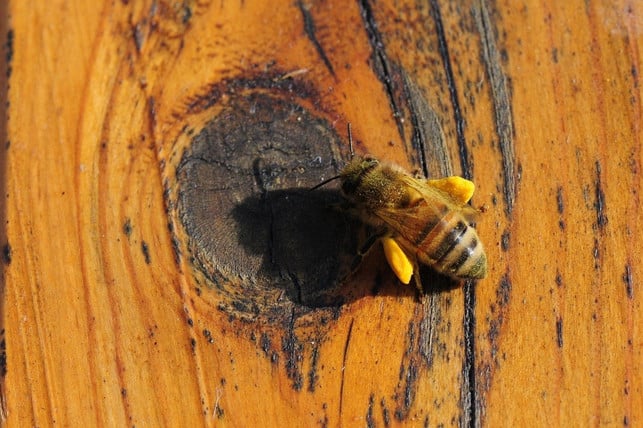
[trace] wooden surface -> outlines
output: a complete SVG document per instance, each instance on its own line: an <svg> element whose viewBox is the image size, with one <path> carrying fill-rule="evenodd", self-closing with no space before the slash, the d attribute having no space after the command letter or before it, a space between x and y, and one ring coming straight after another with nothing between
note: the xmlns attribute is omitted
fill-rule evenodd
<svg viewBox="0 0 643 428"><path fill-rule="evenodd" d="M643 11L637 1L425 1L313 1L2 2L2 113L4 210L3 363L2 420L9 426L423 426L638 426L643 424L643 352L641 291L641 134ZM351 122L358 153L370 153L432 176L454 173L473 179L478 187L472 204L486 207L476 226L488 252L489 277L460 287L424 270L424 295L397 284L376 248L343 286L340 282L361 230L326 203L338 199L332 187L312 196L301 191L335 174L348 157L346 123Z"/></svg>

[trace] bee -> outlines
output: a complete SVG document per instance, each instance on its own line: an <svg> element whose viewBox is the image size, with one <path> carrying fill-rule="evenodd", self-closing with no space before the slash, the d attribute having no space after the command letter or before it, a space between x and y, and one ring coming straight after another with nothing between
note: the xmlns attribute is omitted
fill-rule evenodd
<svg viewBox="0 0 643 428"><path fill-rule="evenodd" d="M430 266L438 272L455 279L483 279L487 272L487 261L483 246L475 230L471 225L478 211L467 204L475 189L474 183L459 176L453 176L440 179L420 179L412 176L397 165L382 162L371 156L361 157L355 156L335 179L340 179L342 192L359 218L378 232L368 242L367 248L360 251L359 260L378 239L382 244L385 256L392 270L402 283L408 284L414 275L417 288L422 289L419 277L419 263ZM315 187L325 184L328 180Z"/></svg>

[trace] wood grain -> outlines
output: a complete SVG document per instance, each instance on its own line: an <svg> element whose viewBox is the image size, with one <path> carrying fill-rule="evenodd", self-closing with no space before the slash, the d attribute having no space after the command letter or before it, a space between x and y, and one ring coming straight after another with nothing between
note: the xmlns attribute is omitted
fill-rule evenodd
<svg viewBox="0 0 643 428"><path fill-rule="evenodd" d="M637 426L643 421L643 358L640 250L643 238L637 227L641 217L641 48L643 41L643 10L634 2L446 1L246 2L11 2L0 4L3 77L0 133L7 144L0 159L5 197L2 213L3 285L2 421L9 426L89 425L94 426L517 426ZM476 226L490 260L487 279L455 285L427 269L422 272L424 295L398 284L376 248L344 282L351 258L366 231L330 203L342 202L337 190L303 191L338 172L349 157L346 125L351 122L356 152L376 155L431 177L458 173L477 183L472 205L485 208Z"/></svg>

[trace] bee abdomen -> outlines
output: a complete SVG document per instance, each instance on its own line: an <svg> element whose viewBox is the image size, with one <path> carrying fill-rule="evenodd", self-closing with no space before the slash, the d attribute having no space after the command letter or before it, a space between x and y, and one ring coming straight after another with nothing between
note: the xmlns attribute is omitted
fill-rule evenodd
<svg viewBox="0 0 643 428"><path fill-rule="evenodd" d="M457 278L467 278L478 279L486 276L486 256L476 232L459 213L453 211L444 216L433 228L429 233L422 237L420 242L415 242L418 249L417 257L420 261L433 267L441 273Z"/></svg>

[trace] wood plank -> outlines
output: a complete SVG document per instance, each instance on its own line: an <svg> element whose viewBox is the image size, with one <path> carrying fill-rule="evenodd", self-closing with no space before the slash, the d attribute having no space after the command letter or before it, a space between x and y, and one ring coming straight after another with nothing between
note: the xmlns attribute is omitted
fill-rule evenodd
<svg viewBox="0 0 643 428"><path fill-rule="evenodd" d="M487 365L491 367L491 387L486 398L486 407L503 407L506 412L486 412L491 426L499 423L518 424L539 420L552 425L636 425L641 419L643 393L640 388L642 353L640 336L641 304L634 291L640 275L637 250L641 237L633 224L642 216L638 192L641 182L640 86L637 79L640 66L641 14L624 2L601 2L589 4L578 2L528 4L528 11L507 2L497 12L506 18L505 44L508 54L507 70L512 82L512 106L521 177L515 213L505 260L511 294L506 305L478 306L478 319L503 319L502 323L489 323L489 334L499 329L500 335L488 335Z"/></svg>
<svg viewBox="0 0 643 428"><path fill-rule="evenodd" d="M640 71L643 12L630 2L399 2L270 2L247 0L243 2L44 2L9 2L4 27L8 119L0 130L8 145L3 157L5 200L3 325L7 349L1 419L9 425L266 426L395 426L636 425L643 417L640 262L641 114ZM350 122L357 154L369 153L431 177L459 173L477 183L472 205L486 207L476 225L490 261L488 279L459 286L427 269L422 270L423 296L396 282L378 247L368 254L356 272L343 281L355 253L368 233L351 216L332 205L343 202L333 185L308 193L308 188L338 173L350 157L346 133Z"/></svg>

